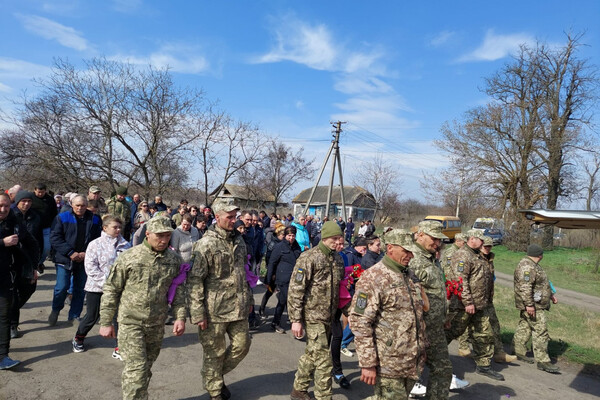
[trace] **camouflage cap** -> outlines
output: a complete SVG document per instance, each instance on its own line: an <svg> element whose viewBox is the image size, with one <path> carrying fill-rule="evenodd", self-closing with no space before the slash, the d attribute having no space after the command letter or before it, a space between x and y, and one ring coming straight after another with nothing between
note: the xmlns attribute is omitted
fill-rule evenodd
<svg viewBox="0 0 600 400"><path fill-rule="evenodd" d="M465 241L465 235L461 233L457 233L459 234L456 234L454 238L456 242L458 240L462 241Z"/></svg>
<svg viewBox="0 0 600 400"><path fill-rule="evenodd" d="M419 232L422 232L434 238L439 239L448 239L448 237L442 233L443 226L441 222L433 220L424 220L419 223L418 228Z"/></svg>
<svg viewBox="0 0 600 400"><path fill-rule="evenodd" d="M398 245L402 247L406 250L412 252L416 252L418 248L414 243L413 238L413 233L407 230L403 229L392 229L382 236L383 242L387 245Z"/></svg>
<svg viewBox="0 0 600 400"><path fill-rule="evenodd" d="M94 185L89 188L89 193L96 193L101 192L101 189L97 186Z"/></svg>
<svg viewBox="0 0 600 400"><path fill-rule="evenodd" d="M488 236L484 236L483 242L483 246L493 246L493 242L492 238Z"/></svg>
<svg viewBox="0 0 600 400"><path fill-rule="evenodd" d="M239 210L239 207L232 204L222 203L218 203L213 205L213 207L212 211L213 211L215 215L219 213L226 213Z"/></svg>
<svg viewBox="0 0 600 400"><path fill-rule="evenodd" d="M154 233L160 233L171 232L175 229L172 228L170 219L161 215L151 218L147 223L147 232Z"/></svg>
<svg viewBox="0 0 600 400"><path fill-rule="evenodd" d="M483 240L484 240L484 236L482 231L477 229L472 229L468 231L467 231L466 235L467 239L473 237Z"/></svg>

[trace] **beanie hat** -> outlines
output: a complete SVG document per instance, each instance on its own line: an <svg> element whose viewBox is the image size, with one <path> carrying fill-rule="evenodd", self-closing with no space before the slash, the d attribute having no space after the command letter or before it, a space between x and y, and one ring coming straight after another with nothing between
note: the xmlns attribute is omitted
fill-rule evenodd
<svg viewBox="0 0 600 400"><path fill-rule="evenodd" d="M323 239L335 236L341 236L342 234L341 228L339 226L336 222L332 221L328 221L323 224L323 226L321 232L321 238Z"/></svg>
<svg viewBox="0 0 600 400"><path fill-rule="evenodd" d="M527 255L531 257L538 257L542 255L543 255L543 248L536 244L531 244L530 246L529 244L527 251Z"/></svg>
<svg viewBox="0 0 600 400"><path fill-rule="evenodd" d="M15 204L18 204L21 200L26 199L34 200L33 199L33 193L28 191L22 190L16 193L15 200L14 199Z"/></svg>
<svg viewBox="0 0 600 400"><path fill-rule="evenodd" d="M234 229L236 229L240 227L240 226L244 226L245 228L245 225L243 221L241 220L237 220L234 224Z"/></svg>
<svg viewBox="0 0 600 400"><path fill-rule="evenodd" d="M116 190L116 194L119 195L127 195L127 188L122 186L119 186Z"/></svg>

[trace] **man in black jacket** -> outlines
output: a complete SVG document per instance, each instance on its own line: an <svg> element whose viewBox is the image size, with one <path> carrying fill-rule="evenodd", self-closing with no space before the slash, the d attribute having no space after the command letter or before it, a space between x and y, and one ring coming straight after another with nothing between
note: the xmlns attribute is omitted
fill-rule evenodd
<svg viewBox="0 0 600 400"><path fill-rule="evenodd" d="M33 202L31 208L37 212L40 216L43 234L43 245L41 242L39 247L43 248L38 265L38 270L42 273L44 269L43 264L50 251L51 244L50 243L50 235L52 223L58 212L54 198L47 193L47 188L45 183L36 183L34 190Z"/></svg>
<svg viewBox="0 0 600 400"><path fill-rule="evenodd" d="M52 310L47 321L51 327L56 324L60 311L64 308L64 304L70 284L71 276L73 277L73 295L67 321L71 323L80 316L83 307L85 282L87 278L84 267L85 252L89 243L100 236L102 229L102 224L100 218L87 209L87 197L78 194L72 201L72 210L61 213L57 216L53 224L51 235L51 243L56 252L54 259L56 266L56 282L52 305Z"/></svg>
<svg viewBox="0 0 600 400"><path fill-rule="evenodd" d="M8 355L10 343L10 315L15 283L17 279L29 270L33 273L33 267L38 261L27 258L29 254L38 255L39 249L36 241L29 233L24 225L20 223L10 209L11 203L10 197L4 193L0 193L0 370L13 368L21 362L11 359Z"/></svg>

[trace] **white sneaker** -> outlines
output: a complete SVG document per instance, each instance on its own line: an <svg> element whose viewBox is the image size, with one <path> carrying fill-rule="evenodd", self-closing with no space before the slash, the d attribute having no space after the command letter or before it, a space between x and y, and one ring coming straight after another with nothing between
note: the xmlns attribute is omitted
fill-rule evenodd
<svg viewBox="0 0 600 400"><path fill-rule="evenodd" d="M462 380L458 378L453 373L452 377L452 380L450 386L450 390L453 390L462 389L468 386L469 386L469 382L465 380Z"/></svg>
<svg viewBox="0 0 600 400"><path fill-rule="evenodd" d="M350 358L354 356L354 353L348 349L346 348L341 348L340 353Z"/></svg>
<svg viewBox="0 0 600 400"><path fill-rule="evenodd" d="M123 361L118 348L115 348L112 354L112 358L122 361Z"/></svg>
<svg viewBox="0 0 600 400"><path fill-rule="evenodd" d="M422 385L420 382L416 382L411 391L410 394L411 397L420 397L425 395L426 393L426 386Z"/></svg>
<svg viewBox="0 0 600 400"><path fill-rule="evenodd" d="M264 285L264 284L260 279L258 280L257 281L256 285L259 286Z"/></svg>

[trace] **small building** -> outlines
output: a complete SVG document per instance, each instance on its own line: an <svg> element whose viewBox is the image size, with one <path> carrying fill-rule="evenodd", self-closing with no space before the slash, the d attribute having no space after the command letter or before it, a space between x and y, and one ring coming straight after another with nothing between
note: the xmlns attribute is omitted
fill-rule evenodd
<svg viewBox="0 0 600 400"><path fill-rule="evenodd" d="M275 197L263 189L256 187L249 187L240 185L236 185L227 183L223 186L214 190L210 195L213 199L213 204L223 202L230 204L234 204L242 209L271 210L274 208L275 202ZM283 204L278 203L278 207Z"/></svg>
<svg viewBox="0 0 600 400"><path fill-rule="evenodd" d="M344 186L344 194L346 206L346 217L352 217L354 221L367 220L373 220L376 208L376 202L373 195L363 188L356 186ZM317 186L307 214L313 215L321 218L325 217L327 199L329 186ZM341 185L333 186L332 192L329 218L342 216ZM294 217L296 217L303 213L309 198L312 187L302 191L292 200Z"/></svg>

